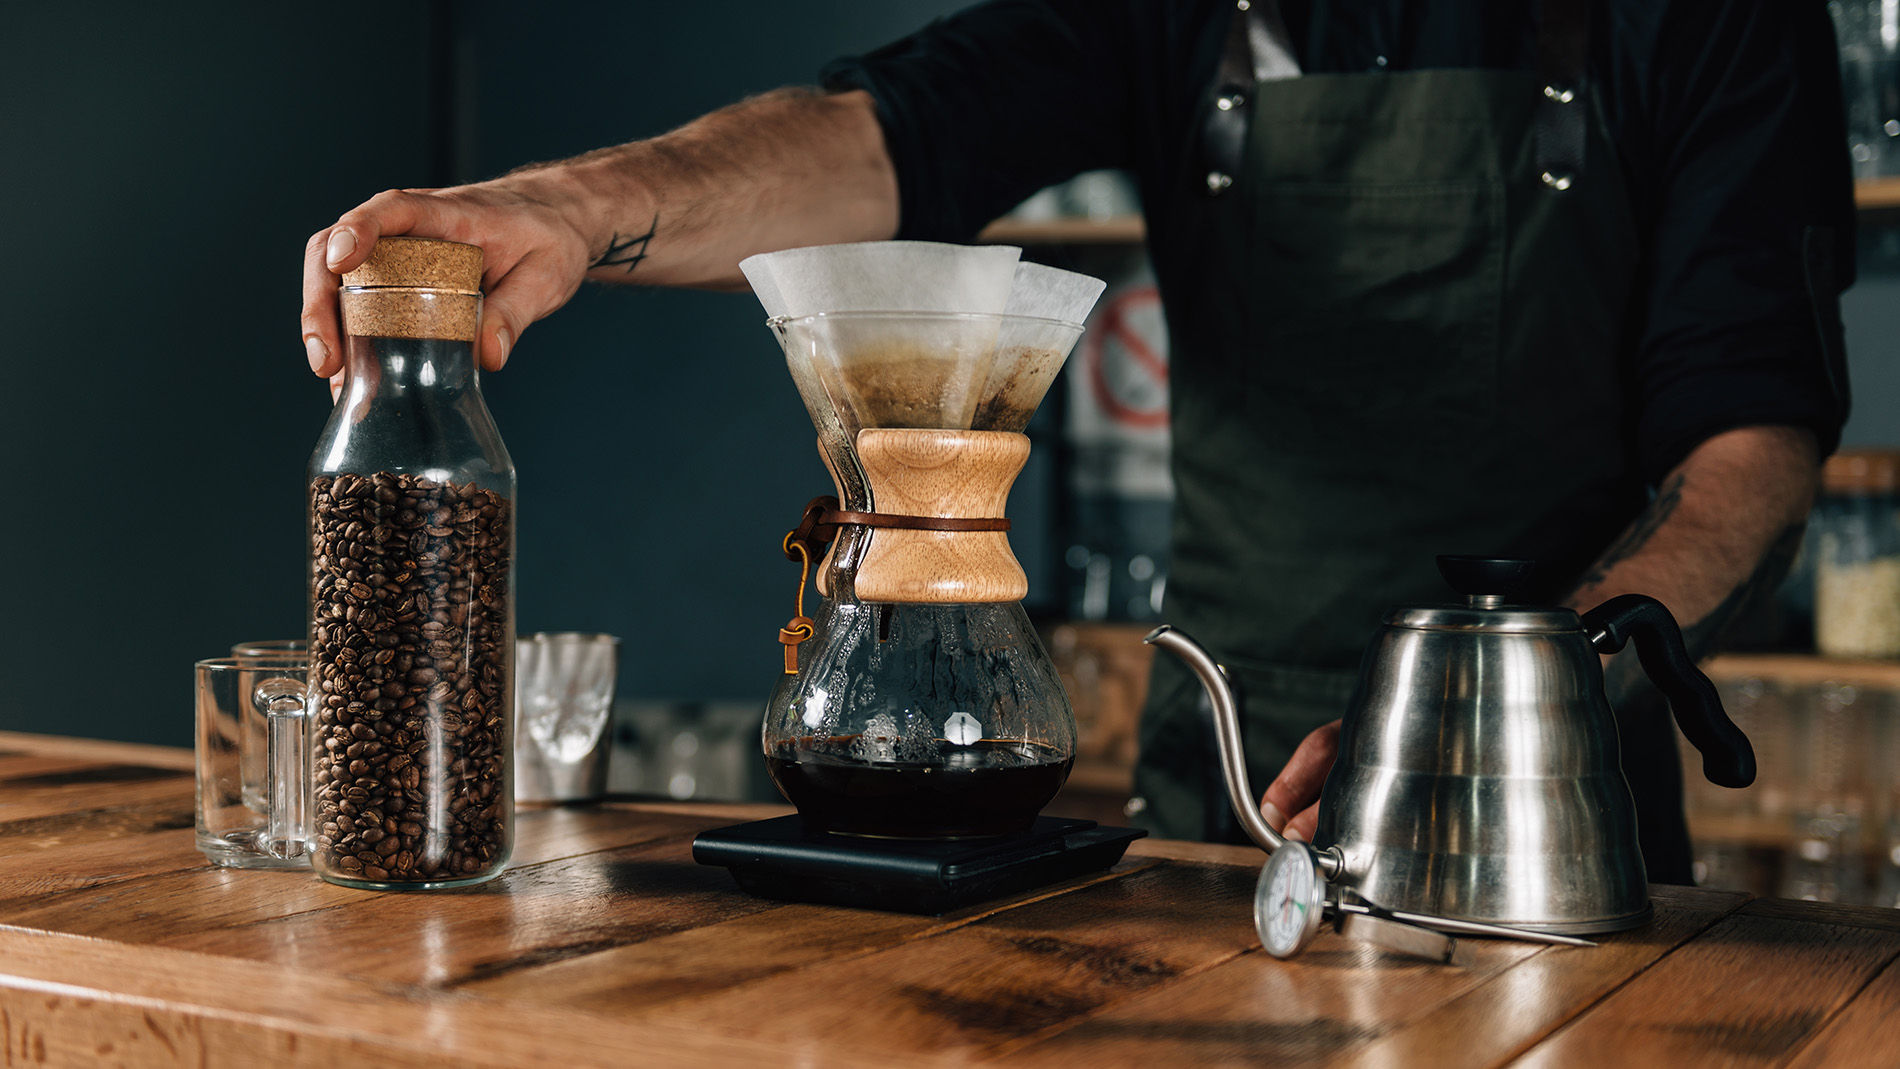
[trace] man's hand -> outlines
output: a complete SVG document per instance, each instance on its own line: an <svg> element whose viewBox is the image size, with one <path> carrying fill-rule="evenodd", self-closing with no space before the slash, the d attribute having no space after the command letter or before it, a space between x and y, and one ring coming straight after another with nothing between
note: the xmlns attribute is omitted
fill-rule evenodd
<svg viewBox="0 0 1900 1069"><path fill-rule="evenodd" d="M807 245L887 239L899 224L896 180L872 97L861 91L832 94L786 89L732 105L660 137L599 150L557 163L531 166L491 181L444 189L392 190L379 194L311 237L305 251L301 329L311 370L334 381L343 369L336 302L340 274L360 265L381 236L410 235L478 244L484 251L485 306L478 355L483 369L500 369L528 326L566 304L584 280L730 289L744 288L738 262L751 254Z"/></svg>
<svg viewBox="0 0 1900 1069"><path fill-rule="evenodd" d="M1310 842L1316 829L1320 793L1337 755L1341 721L1336 720L1317 728L1302 741L1282 771L1264 793L1260 806L1263 817L1271 827L1292 839Z"/></svg>
<svg viewBox="0 0 1900 1069"><path fill-rule="evenodd" d="M482 368L498 371L526 327L564 305L578 289L590 265L587 237L576 224L574 210L561 210L559 183L547 172L530 172L483 183L441 190L392 190L379 194L311 237L305 250L302 331L311 371L329 379L343 370L336 305L339 275L360 265L381 236L414 234L481 245L484 253L484 306L478 354Z"/></svg>

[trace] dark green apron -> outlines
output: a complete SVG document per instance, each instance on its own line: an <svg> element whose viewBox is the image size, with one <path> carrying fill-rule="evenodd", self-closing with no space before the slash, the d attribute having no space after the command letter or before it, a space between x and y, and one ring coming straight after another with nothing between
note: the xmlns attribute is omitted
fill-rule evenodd
<svg viewBox="0 0 1900 1069"><path fill-rule="evenodd" d="M1546 597L1553 602L1644 503L1626 454L1623 329L1640 247L1616 152L1582 76L1582 26L1553 42L1577 4L1547 1L1538 72L1450 70L1289 77L1287 52L1262 62L1263 33L1284 36L1271 3L1258 0L1229 36L1222 112L1245 111L1232 167L1211 166L1197 226L1211 286L1226 287L1235 299L1206 301L1203 315L1170 316L1176 513L1165 617L1205 644L1233 675L1242 698L1251 778L1263 790L1307 732L1343 715L1363 651L1391 605L1447 601L1434 556L1460 552L1537 559L1545 565ZM1158 657L1142 727L1139 821L1171 838L1233 838L1198 683L1170 657ZM1675 745L1666 724L1624 737L1624 749ZM1252 56L1245 86L1231 84L1235 54Z"/></svg>

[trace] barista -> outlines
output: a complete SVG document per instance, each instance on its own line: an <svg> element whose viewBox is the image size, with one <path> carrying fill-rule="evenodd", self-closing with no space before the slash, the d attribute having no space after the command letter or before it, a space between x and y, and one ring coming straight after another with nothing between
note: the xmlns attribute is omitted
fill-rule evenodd
<svg viewBox="0 0 1900 1069"><path fill-rule="evenodd" d="M1784 571L1847 407L1836 294L1851 276L1852 210L1833 37L1820 5L1634 0L1545 0L1539 5L1258 0L1241 12L1228 0L1025 0L981 6L825 73L826 91L781 91L716 112L673 133L456 189L384 192L313 236L307 250L303 328L313 371L338 374L334 286L383 233L474 241L488 253L482 364L498 369L526 326L562 305L584 280L738 288L744 255L800 245L894 237L962 241L1036 189L1090 168L1125 167L1138 178L1171 332L1176 528L1166 613L1232 668L1247 701L1248 758L1256 781L1283 769L1262 802L1270 822L1306 836L1360 653L1388 605L1443 600L1432 557L1454 551L1531 558L1545 566L1535 598L1587 607L1622 592L1646 592L1668 604L1702 653L1742 605ZM1137 788L1155 830L1178 838L1222 837L1220 792L1188 675L1160 657L1143 725ZM1690 883L1674 741L1660 704L1613 664L1611 681L1651 879Z"/></svg>

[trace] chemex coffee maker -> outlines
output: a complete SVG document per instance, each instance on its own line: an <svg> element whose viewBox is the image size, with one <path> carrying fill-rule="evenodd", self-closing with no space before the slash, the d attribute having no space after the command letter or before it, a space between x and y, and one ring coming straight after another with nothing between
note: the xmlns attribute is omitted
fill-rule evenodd
<svg viewBox="0 0 1900 1069"><path fill-rule="evenodd" d="M1617 731L1605 693L1600 658L1632 642L1644 670L1667 698L1685 737L1701 751L1708 780L1735 789L1753 782L1756 762L1748 739L1725 715L1714 687L1689 658L1676 622L1662 603L1641 595L1621 595L1587 612L1511 603L1510 596L1532 571L1531 562L1441 556L1440 574L1466 598L1458 604L1393 608L1363 660L1360 682L1342 722L1338 755L1323 788L1313 846L1285 840L1263 821L1247 779L1233 692L1213 658L1189 637L1164 625L1146 639L1184 658L1210 694L1231 803L1250 835L1271 855L1257 885L1254 920L1265 947L1279 957L1294 955L1329 920L1343 934L1450 961L1457 945L1446 933L1502 936L1578 945L1580 936L1639 927L1652 917L1631 794L1621 772Z"/></svg>
<svg viewBox="0 0 1900 1069"><path fill-rule="evenodd" d="M878 242L798 249L748 258L741 266L769 314L837 492L811 502L780 548L800 569L795 613L778 635L783 669L767 707L761 740L769 773L798 815L708 832L695 839L695 858L730 868L744 888L766 896L932 913L1113 864L1137 832L1038 816L1064 783L1075 756L1075 719L1057 673L1020 603L1028 582L1007 541L1006 497L1030 454L1025 429L1079 336L1102 281L1019 261L1020 249L911 242ZM808 582L822 598L813 616L804 613Z"/></svg>

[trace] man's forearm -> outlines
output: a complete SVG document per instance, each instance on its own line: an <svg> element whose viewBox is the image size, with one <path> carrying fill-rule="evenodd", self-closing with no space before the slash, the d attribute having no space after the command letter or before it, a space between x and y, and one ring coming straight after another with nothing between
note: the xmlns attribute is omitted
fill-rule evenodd
<svg viewBox="0 0 1900 1069"><path fill-rule="evenodd" d="M1765 425L1736 429L1706 440L1667 477L1648 508L1582 578L1567 603L1584 610L1622 593L1643 593L1663 601L1681 624L1692 655L1700 657L1714 651L1728 627L1752 601L1771 592L1785 575L1799 547L1818 481L1818 454L1811 430Z"/></svg>
<svg viewBox="0 0 1900 1069"><path fill-rule="evenodd" d="M895 234L899 219L896 181L870 96L862 92L824 94L808 90L781 90L724 108L660 137L599 150L577 158L520 172L521 178L557 189L575 227L590 239L588 277L598 281L723 288L744 287L736 263L753 253L813 244L886 239Z"/></svg>
<svg viewBox="0 0 1900 1069"><path fill-rule="evenodd" d="M572 159L527 167L495 180L442 189L383 191L345 214L305 242L301 328L309 367L336 387L342 368L336 292L340 275L362 264L384 235L407 235L472 243L483 250L485 303L478 351L482 368L499 370L526 328L565 304L585 280L739 289L745 285L737 264L748 255L792 247L890 238L899 224L896 180L872 99L863 91L829 95L807 90L783 90L733 105L657 138L603 149Z"/></svg>

